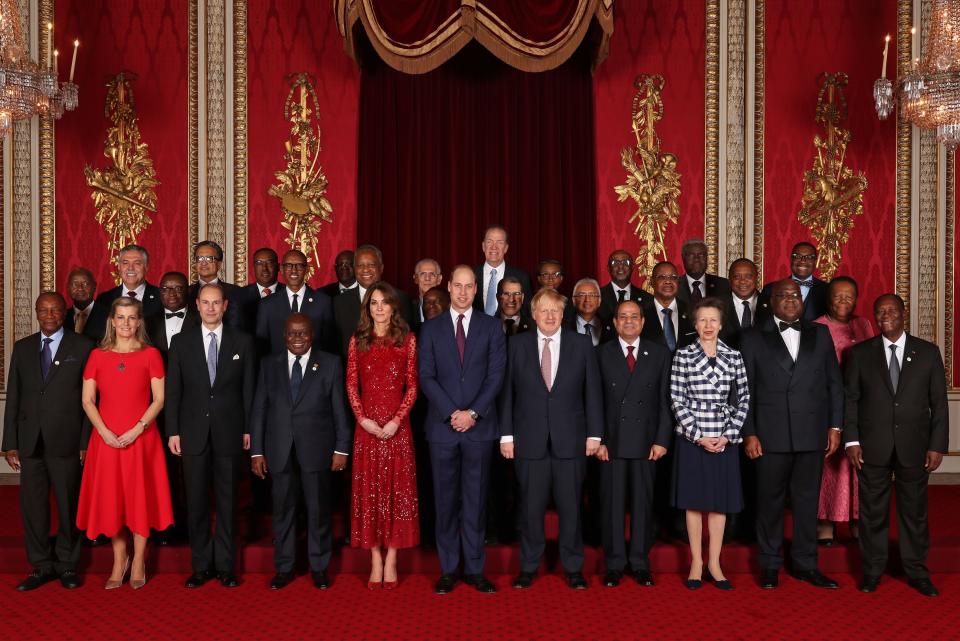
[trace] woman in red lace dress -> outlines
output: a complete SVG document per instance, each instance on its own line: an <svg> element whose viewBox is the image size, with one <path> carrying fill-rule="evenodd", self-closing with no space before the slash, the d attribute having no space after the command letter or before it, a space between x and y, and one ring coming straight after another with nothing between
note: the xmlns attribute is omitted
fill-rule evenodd
<svg viewBox="0 0 960 641"><path fill-rule="evenodd" d="M362 303L359 326L349 345L347 371L347 394L357 421L353 454L351 546L371 550L371 571L368 587L390 589L397 585L397 550L419 544L417 485L413 442L408 415L417 397L416 341L399 312L397 295L390 285L379 282L368 290Z"/></svg>

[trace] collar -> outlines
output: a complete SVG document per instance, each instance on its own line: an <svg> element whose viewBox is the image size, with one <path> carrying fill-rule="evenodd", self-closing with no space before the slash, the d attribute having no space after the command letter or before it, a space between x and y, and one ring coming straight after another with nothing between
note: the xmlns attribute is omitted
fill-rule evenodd
<svg viewBox="0 0 960 641"><path fill-rule="evenodd" d="M265 287L256 282L256 284L258 291L261 295L264 290L268 290L272 293L276 292L279 284L277 280L273 284Z"/></svg>
<svg viewBox="0 0 960 641"><path fill-rule="evenodd" d="M304 354L299 357L300 358L301 366L305 368L310 359L312 348L307 350ZM287 351L287 360L288 368L292 368L297 357L297 356L288 350Z"/></svg>
<svg viewBox="0 0 960 641"><path fill-rule="evenodd" d="M83 312L88 313L92 311L94 305L94 301L91 301L85 308L81 309L74 306L74 313Z"/></svg>
<svg viewBox="0 0 960 641"><path fill-rule="evenodd" d="M464 321L469 325L474 310L472 306L470 306L462 313L464 317ZM459 316L460 312L455 311L451 306L449 309L449 313L451 317L454 324L456 324Z"/></svg>
<svg viewBox="0 0 960 641"><path fill-rule="evenodd" d="M164 314L173 313L184 312L184 319L179 320L184 320L187 314L187 307L185 306L175 310L169 310L166 308L162 309ZM165 320L170 320L164 316Z"/></svg>
<svg viewBox="0 0 960 641"><path fill-rule="evenodd" d="M595 328L599 328L599 324L597 321L597 315L594 316L593 320L589 321L583 318L578 314L576 317L577 325L578 329L582 329L586 325L588 324Z"/></svg>
<svg viewBox="0 0 960 641"><path fill-rule="evenodd" d="M699 278L694 278L688 274L684 274L688 284L692 292L694 282L699 282L701 285L701 293L705 295L706 279L706 275L705 273Z"/></svg>
<svg viewBox="0 0 960 641"><path fill-rule="evenodd" d="M45 335L41 330L40 333L41 342L45 338L49 338L53 340L53 343L59 343L65 335L65 331L63 325L55 332L49 336Z"/></svg>
<svg viewBox="0 0 960 641"><path fill-rule="evenodd" d="M751 296L746 299L742 299L734 293L731 293L732 299L736 308L742 308L742 302L749 302L751 307L754 306L758 298L758 292L755 290Z"/></svg>
<svg viewBox="0 0 960 641"><path fill-rule="evenodd" d="M134 289L128 289L125 284L121 284L121 296L126 296L127 291L132 291L136 293L137 297L137 300L143 302L145 292L146 288L146 283L145 281L136 288Z"/></svg>
<svg viewBox="0 0 960 641"><path fill-rule="evenodd" d="M805 279L801 279L795 275L791 273L791 279L799 283L803 283L808 284L812 286L814 279L813 275L809 276Z"/></svg>
<svg viewBox="0 0 960 641"><path fill-rule="evenodd" d="M658 315L662 315L662 310L669 308L674 312L678 312L677 300L674 298L667 307L663 306L658 299L654 298L654 301Z"/></svg>
<svg viewBox="0 0 960 641"><path fill-rule="evenodd" d="M550 338L553 344L559 346L562 332L562 328L557 330L552 336L546 336L538 327L537 330L538 348L540 344L542 344L545 338Z"/></svg>
<svg viewBox="0 0 960 641"><path fill-rule="evenodd" d="M215 277L209 281L205 281L199 278L198 279L198 289L205 285L212 284L219 284L220 282L219 277Z"/></svg>
<svg viewBox="0 0 960 641"><path fill-rule="evenodd" d="M489 274L491 270L496 269L499 276L504 275L506 270L506 262L504 261L497 266L494 266L485 261L483 269L485 274Z"/></svg>
<svg viewBox="0 0 960 641"><path fill-rule="evenodd" d="M634 353L636 356L637 349L639 346L639 336L631 343L626 342L622 337L618 335L618 340L622 351L626 351L628 346L633 346L635 349Z"/></svg>
<svg viewBox="0 0 960 641"><path fill-rule="evenodd" d="M892 342L884 336L882 334L881 337L885 352L889 352L890 345L897 345L899 354L904 354L907 332L903 331L900 337L896 341Z"/></svg>
<svg viewBox="0 0 960 641"><path fill-rule="evenodd" d="M205 325L201 324L202 335L204 339L208 338L210 332L212 331L216 336L218 343L218 345L222 345L223 324L222 322L214 329L208 329Z"/></svg>
<svg viewBox="0 0 960 641"><path fill-rule="evenodd" d="M351 290L359 286L359 285L358 281L354 280L352 284L348 286L343 284L338 281L338 287L342 290Z"/></svg>

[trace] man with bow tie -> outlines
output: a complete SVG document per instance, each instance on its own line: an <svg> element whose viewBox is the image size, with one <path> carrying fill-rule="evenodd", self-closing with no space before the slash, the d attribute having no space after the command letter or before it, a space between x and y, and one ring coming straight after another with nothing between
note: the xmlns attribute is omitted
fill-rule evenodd
<svg viewBox="0 0 960 641"><path fill-rule="evenodd" d="M741 334L740 346L750 386L750 408L742 430L747 455L756 461L757 492L756 531L760 554L760 586L766 589L777 588L779 569L783 564L782 550L786 496L790 493L793 518L793 537L791 549L794 577L820 588L836 588L838 584L820 573L817 567L816 528L822 461L838 449L840 443L844 401L842 381L833 343L827 327L802 320L803 303L800 285L791 278L773 284L771 298L772 316L761 325L752 327Z"/></svg>
<svg viewBox="0 0 960 641"><path fill-rule="evenodd" d="M829 290L828 283L812 275L817 265L817 249L811 242L803 241L795 244L792 249L790 257L791 274L788 278L799 284L803 304L802 321L813 321L827 312ZM773 288L776 282L772 282L765 285L759 299L758 306L765 307L770 305Z"/></svg>

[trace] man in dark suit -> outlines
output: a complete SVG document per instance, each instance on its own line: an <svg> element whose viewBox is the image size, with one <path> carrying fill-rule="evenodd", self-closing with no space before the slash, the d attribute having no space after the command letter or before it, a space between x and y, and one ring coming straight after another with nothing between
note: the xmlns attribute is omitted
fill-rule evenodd
<svg viewBox="0 0 960 641"><path fill-rule="evenodd" d="M96 286L96 281L91 271L83 267L78 267L71 270L67 279L67 291L73 303L65 317L64 326L67 330L82 334L93 309Z"/></svg>
<svg viewBox="0 0 960 641"><path fill-rule="evenodd" d="M436 508L436 542L442 573L434 589L440 595L454 590L463 549L464 581L484 593L496 592L496 587L483 575L485 562L484 537L486 497L493 444L499 436L498 414L495 401L503 380L506 357L505 338L499 321L473 308L477 285L473 269L461 264L452 271L448 282L451 304L449 313L425 322L419 336L419 364L420 390L429 401L425 432L429 444Z"/></svg>
<svg viewBox="0 0 960 641"><path fill-rule="evenodd" d="M334 266L334 273L338 279L319 288L332 299L347 290L353 289L357 287L357 281L354 272L354 250L343 250L336 255Z"/></svg>
<svg viewBox="0 0 960 641"><path fill-rule="evenodd" d="M708 250L705 242L700 239L689 239L682 244L681 254L685 273L681 280L677 295L680 300L691 306L703 298L710 296L720 298L724 301L730 294L731 289L728 279L721 276L706 273L708 258Z"/></svg>
<svg viewBox="0 0 960 641"><path fill-rule="evenodd" d="M261 365L251 421L252 431L251 462L253 473L263 480L269 471L272 475L273 500L274 558L276 573L270 583L270 589L282 589L293 581L296 543L296 510L301 489L307 514L308 557L314 585L319 589L329 588L330 581L326 571L331 555L331 472L343 471L352 445L352 432L344 396L343 368L339 358L314 348L312 320L301 312L289 316L285 322L286 353L269 355Z"/></svg>
<svg viewBox="0 0 960 641"><path fill-rule="evenodd" d="M432 288L440 285L443 279L442 270L439 262L431 258L424 258L417 262L414 272L413 280L418 289L418 294L417 299L413 301L414 307L414 330L417 331L419 327L425 320L423 312L423 300L426 292Z"/></svg>
<svg viewBox="0 0 960 641"><path fill-rule="evenodd" d="M831 336L826 326L801 320L803 304L799 286L792 278L774 284L771 299L773 315L762 327L754 327L742 333L740 346L750 385L750 407L742 431L747 455L756 461L757 489L757 536L760 552L760 586L766 589L777 588L779 569L783 565L782 549L786 495L790 494L793 519L793 537L791 549L793 577L823 588L836 588L837 584L818 571L816 531L822 464L839 446L844 402L841 376Z"/></svg>
<svg viewBox="0 0 960 641"><path fill-rule="evenodd" d="M484 231L482 246L485 262L473 268L478 285L477 294L474 300L474 308L482 311L491 317L496 313L497 305L496 293L500 280L506 276L512 276L520 281L525 299L529 300L533 293L529 275L523 270L506 264L505 257L509 249L509 241L507 232L502 226L492 225Z"/></svg>
<svg viewBox="0 0 960 641"><path fill-rule="evenodd" d="M233 300L239 288L234 284L224 281L219 275L223 260L223 250L219 244L210 240L205 240L197 243L193 249L194 265L198 280L190 286L187 292L186 301L188 307L195 307L199 289L206 284L220 284L223 288L227 301ZM227 306L223 322L230 327L241 327L242 323L239 306Z"/></svg>
<svg viewBox="0 0 960 641"><path fill-rule="evenodd" d="M853 347L848 358L846 370L846 403L844 437L847 457L858 472L860 509L859 540L863 569L863 578L859 587L864 592L875 592L887 564L890 487L895 484L900 553L902 563L910 585L925 596L937 596L938 592L931 581L925 563L929 546L927 491L929 475L939 467L948 448L949 418L944 364L938 347L934 344L906 334L904 330L905 304L899 296L888 294L879 297L874 304L874 313L881 335Z"/></svg>
<svg viewBox="0 0 960 641"><path fill-rule="evenodd" d="M828 283L812 275L817 263L817 249L812 243L804 241L798 243L792 248L790 260L791 274L789 278L797 282L800 286L803 299L803 312L802 319L806 321L813 321L826 313L828 306L829 290ZM771 304L771 295L776 282L765 284L760 297L760 304Z"/></svg>
<svg viewBox="0 0 960 641"><path fill-rule="evenodd" d="M597 351L602 385L605 414L604 435L598 458L601 462L602 490L602 536L606 569L604 585L616 588L625 572L631 572L639 585L652 586L653 580L649 567L649 553L655 538L652 509L656 461L664 456L671 444L673 424L669 393L671 355L665 348L640 338L645 318L638 303L627 300L620 304L614 321L619 338L601 346ZM629 499L631 515L629 553L624 533L625 515L624 507Z"/></svg>
<svg viewBox="0 0 960 641"><path fill-rule="evenodd" d="M545 548L544 517L552 494L559 517L559 538L560 558L570 588L586 589L588 585L582 574L583 550L580 509L586 458L598 453L603 433L603 406L600 376L593 347L586 337L561 328L565 298L553 289L543 288L532 298L531 307L537 329L510 340L507 372L500 401L501 415L500 453L507 459L514 459L521 493L521 571L512 583L515 588L529 588L535 578Z"/></svg>
<svg viewBox="0 0 960 641"><path fill-rule="evenodd" d="M93 344L89 339L62 328L67 305L60 293L44 292L37 298L35 309L40 331L17 341L13 348L7 381L2 448L9 466L20 473L20 500L28 561L34 569L16 588L20 591L30 591L58 578L64 588L78 588L81 583L76 571L81 549L81 536L76 524L82 466L91 429L90 424L81 408L82 375ZM55 545L50 544L50 490L55 498L59 526Z"/></svg>
<svg viewBox="0 0 960 641"><path fill-rule="evenodd" d="M599 313L601 296L599 283L593 278L584 278L576 283L572 297L574 313L563 323L566 328L579 334L589 335L593 346L597 346L607 342L616 337L617 333L611 319L604 319Z"/></svg>
<svg viewBox="0 0 960 641"><path fill-rule="evenodd" d="M652 271L651 278L653 282L654 294L652 301L642 305L645 317L642 338L665 346L672 354L678 348L692 343L698 338L692 322L687 304L677 299L680 279L675 266L671 263L665 261L657 264Z"/></svg>
<svg viewBox="0 0 960 641"><path fill-rule="evenodd" d="M374 284L382 280L383 270L383 263L381 251L373 245L360 245L354 252L354 270L358 286L333 299L333 307L336 326L339 335L342 358L346 359L349 342L359 324L361 303L368 289ZM394 288L398 297L401 315L412 328L415 324L414 310L408 294L400 288Z"/></svg>
<svg viewBox="0 0 960 641"><path fill-rule="evenodd" d="M236 587L234 526L241 453L250 448L249 421L255 381L255 350L252 337L222 323L227 304L222 286L214 284L202 287L196 300L202 324L183 331L176 336L170 347L165 388L165 422L169 448L175 455L182 455L193 572L186 582L188 588L199 587L216 575L224 587ZM209 499L212 484L217 513L215 538L211 542Z"/></svg>
<svg viewBox="0 0 960 641"><path fill-rule="evenodd" d="M146 281L149 257L146 249L140 245L130 244L121 249L118 261L118 269L122 284L100 294L97 298L83 332L98 344L105 334L107 321L113 301L122 296L133 297L142 302L144 318L159 311L162 307L158 288Z"/></svg>
<svg viewBox="0 0 960 641"><path fill-rule="evenodd" d="M720 337L728 346L738 349L741 332L754 326L762 325L771 315L768 303L761 303L759 299L760 295L757 282L758 274L756 266L752 260L745 258L739 258L731 263L729 271L730 295L722 299L725 304Z"/></svg>
<svg viewBox="0 0 960 641"><path fill-rule="evenodd" d="M524 312L525 304L525 296L522 283L519 279L513 276L506 276L500 280L497 286L498 309L495 317L501 321L504 332L508 338L515 335L529 330L535 327L532 319Z"/></svg>
<svg viewBox="0 0 960 641"><path fill-rule="evenodd" d="M324 293L314 290L305 284L307 265L306 256L298 250L289 250L284 254L281 266L286 283L281 292L264 298L258 305L257 328L256 335L262 345L262 353L282 354L286 352L284 333L286 319L293 313L302 313L309 317L313 324L313 334L314 346L321 350L336 353L336 332L334 328L331 300Z"/></svg>
<svg viewBox="0 0 960 641"><path fill-rule="evenodd" d="M430 320L445 313L449 310L451 302L449 292L444 288L438 286L432 288L425 293L423 299L423 309L425 321Z"/></svg>
<svg viewBox="0 0 960 641"><path fill-rule="evenodd" d="M625 300L633 300L641 303L641 309L644 303L652 303L652 295L640 288L632 285L632 278L634 267L633 259L629 253L621 248L612 252L608 258L607 267L611 281L601 288L601 298L600 315L607 320L612 320L616 313L617 305Z"/></svg>
<svg viewBox="0 0 960 641"><path fill-rule="evenodd" d="M278 292L283 292L283 286L279 284L277 278L279 267L278 255L272 248L260 248L255 251L252 258L253 264L254 282L242 287L233 288L232 294L228 294L229 307L236 310L239 321L239 327L245 332L252 335L256 333L257 314L260 301Z"/></svg>

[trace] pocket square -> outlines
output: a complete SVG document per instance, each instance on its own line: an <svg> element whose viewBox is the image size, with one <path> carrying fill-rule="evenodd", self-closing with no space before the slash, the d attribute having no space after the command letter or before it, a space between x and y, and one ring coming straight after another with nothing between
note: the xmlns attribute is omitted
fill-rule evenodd
<svg viewBox="0 0 960 641"><path fill-rule="evenodd" d="M235 353L232 360L240 360L240 355Z"/></svg>

